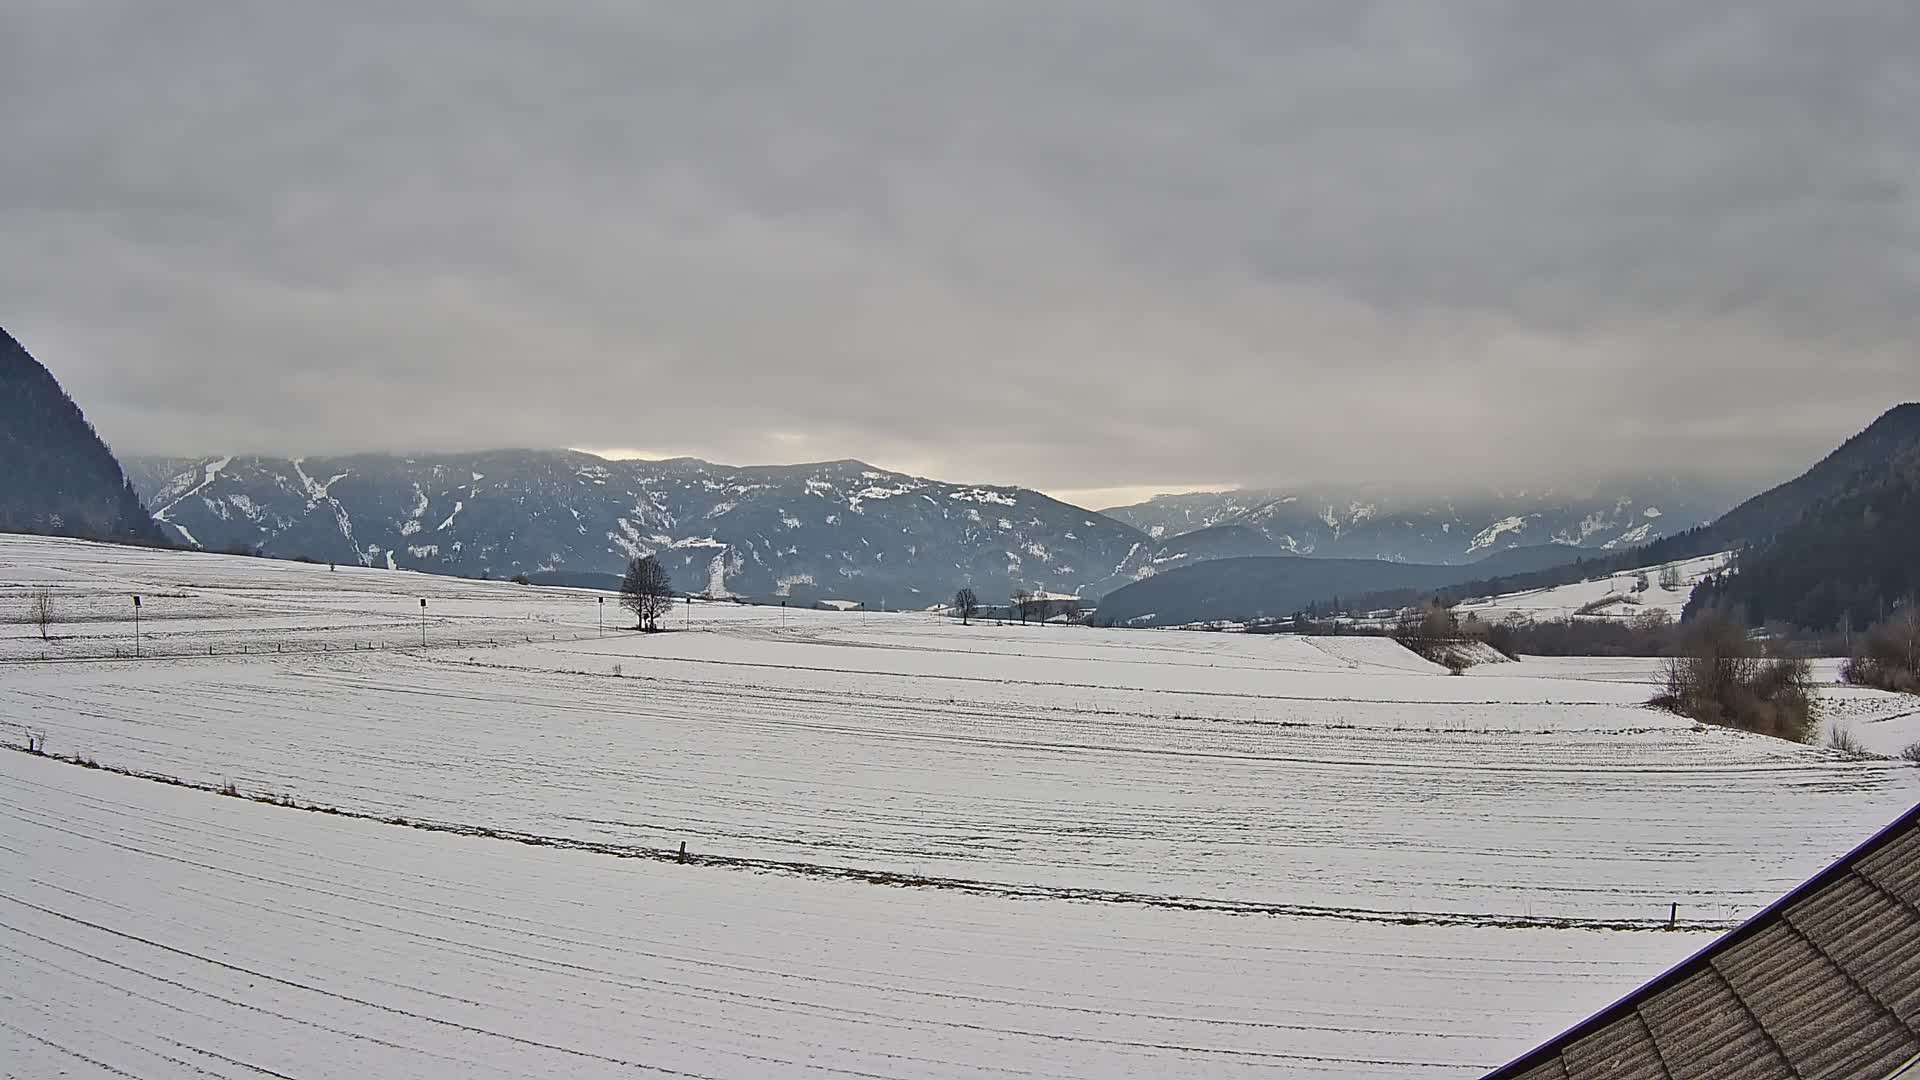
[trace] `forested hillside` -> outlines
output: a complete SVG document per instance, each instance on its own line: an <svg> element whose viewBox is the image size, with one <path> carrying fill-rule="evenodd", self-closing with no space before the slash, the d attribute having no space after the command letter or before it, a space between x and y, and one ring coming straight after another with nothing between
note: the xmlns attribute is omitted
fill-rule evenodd
<svg viewBox="0 0 1920 1080"><path fill-rule="evenodd" d="M159 542L162 536L123 474L121 466L53 376L4 330L0 330L0 531L38 533L105 539L128 539Z"/></svg>
<svg viewBox="0 0 1920 1080"><path fill-rule="evenodd" d="M1861 468L1840 492L1809 510L1790 526L1740 551L1732 571L1697 588L1688 613L1711 607L1742 609L1751 623L1779 621L1816 629L1869 626L1920 592L1920 448L1909 448L1891 460Z"/></svg>

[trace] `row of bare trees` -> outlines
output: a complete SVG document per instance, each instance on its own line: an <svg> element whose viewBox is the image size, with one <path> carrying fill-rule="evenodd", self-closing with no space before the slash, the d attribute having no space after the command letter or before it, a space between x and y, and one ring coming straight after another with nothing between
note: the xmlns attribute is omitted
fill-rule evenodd
<svg viewBox="0 0 1920 1080"><path fill-rule="evenodd" d="M1043 621L1063 615L1071 619L1081 614L1077 598L1065 598L1035 593L1022 588L1014 592L1007 610L1009 617L1017 617L1022 624L1032 621ZM953 616L961 619L964 626L981 615L983 608L976 591L970 587L963 587L956 591L951 606Z"/></svg>

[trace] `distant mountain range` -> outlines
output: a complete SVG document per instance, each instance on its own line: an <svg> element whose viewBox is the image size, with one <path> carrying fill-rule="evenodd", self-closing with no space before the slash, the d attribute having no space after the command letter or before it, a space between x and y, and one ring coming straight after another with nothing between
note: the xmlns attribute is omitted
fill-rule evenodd
<svg viewBox="0 0 1920 1080"><path fill-rule="evenodd" d="M730 467L689 459L658 461L609 460L572 451L507 450L470 454L304 458L135 459L130 466L157 519L181 541L196 546L455 574L611 585L630 557L653 553L666 564L678 589L708 594L803 600L837 598L916 608L945 602L962 583L995 598L1021 587L1071 592L1111 575L1145 539L1132 528L1027 489L936 482L846 461L776 467Z"/></svg>
<svg viewBox="0 0 1920 1080"><path fill-rule="evenodd" d="M1663 488L1671 513L1643 490L1577 499L1526 495L1508 503L1346 504L1344 515L1300 509L1268 495L1214 496L1211 510L1184 495L1100 515L1018 487L951 484L844 461L795 466L731 467L695 460L610 460L572 451L504 450L471 454L321 458L131 459L132 479L166 530L187 545L456 574L606 585L635 554L656 554L668 564L677 588L712 594L810 601L831 598L916 607L942 603L963 583L990 599L1024 588L1096 597L1166 570L1207 560L1310 550L1399 563L1440 550L1440 561L1469 562L1553 532L1564 549L1594 547L1695 524L1705 494ZM1235 520L1182 530L1177 525L1218 517Z"/></svg>
<svg viewBox="0 0 1920 1080"><path fill-rule="evenodd" d="M161 542L162 536L127 482L116 459L54 377L10 335L0 329L0 531Z"/></svg>
<svg viewBox="0 0 1920 1080"><path fill-rule="evenodd" d="M942 603L964 584L990 602L1021 588L1096 599L1106 620L1145 623L1275 616L1330 598L1555 584L1639 559L1651 564L1745 545L1739 579L1716 583L1696 595L1734 597L1802 622L1886 607L1893 583L1911 582L1913 490L1920 453L1920 404L1896 408L1803 475L1716 516L1733 499L1707 485L1657 479L1596 491L1474 492L1464 496L1411 499L1333 487L1170 495L1097 513L1018 487L944 483L850 461L740 468L691 459L614 461L575 451L510 450L417 456L138 458L119 464L51 374L0 330L0 530L141 541L471 576L509 577L611 587L630 557L651 553L666 562L678 590L761 599L846 599L920 609Z"/></svg>
<svg viewBox="0 0 1920 1080"><path fill-rule="evenodd" d="M1890 410L1800 476L1744 501L1711 522L1635 546L1615 545L1570 552L1580 560L1519 567L1506 561L1526 548L1469 568L1414 565L1403 572L1369 571L1364 563L1327 569L1298 558L1268 556L1199 563L1112 592L1101 601L1101 619L1136 625L1283 617L1308 604L1340 600L1353 611L1406 604L1425 594L1446 600L1556 586L1591 576L1737 549L1734 573L1695 590L1694 603L1739 606L1754 620L1777 618L1826 630L1844 615L1860 627L1876 612L1890 609L1919 584L1914 571L1916 488L1920 483L1920 404L1905 404Z"/></svg>
<svg viewBox="0 0 1920 1080"><path fill-rule="evenodd" d="M1379 558L1412 563L1463 564L1507 548L1555 544L1602 550L1630 547L1710 521L1733 505L1742 491L1671 479L1640 481L1605 490L1485 490L1444 497L1407 498L1359 488L1262 489L1158 496L1146 502L1102 511L1160 540L1194 530L1233 526L1256 533L1268 543L1269 551L1240 554L1284 554L1333 558Z"/></svg>

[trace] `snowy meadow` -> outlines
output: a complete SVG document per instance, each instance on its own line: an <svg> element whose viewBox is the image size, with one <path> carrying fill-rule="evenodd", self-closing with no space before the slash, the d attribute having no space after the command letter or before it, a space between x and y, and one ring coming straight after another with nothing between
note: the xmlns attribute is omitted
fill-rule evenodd
<svg viewBox="0 0 1920 1080"><path fill-rule="evenodd" d="M1706 728L1642 707L1657 672L1650 662L1557 660L1488 665L1457 679L1386 640L956 623L931 614L796 611L713 602L676 608L670 634L636 635L613 601L589 592L0 536L0 739L50 754L1 753L0 1057L31 1075L968 1076L1475 1076L1623 994L1784 892L1920 799L1920 768ZM1920 737L1906 700L1836 687L1829 705L1875 745ZM42 588L54 606L46 637L24 614Z"/></svg>

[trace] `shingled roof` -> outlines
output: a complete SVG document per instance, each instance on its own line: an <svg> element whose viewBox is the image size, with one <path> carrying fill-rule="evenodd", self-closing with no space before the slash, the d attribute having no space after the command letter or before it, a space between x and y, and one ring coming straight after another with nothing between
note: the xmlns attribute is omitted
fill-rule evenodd
<svg viewBox="0 0 1920 1080"><path fill-rule="evenodd" d="M1814 1080L1920 1080L1920 805L1846 856L1735 930L1624 999L1511 1064L1488 1074L1486 1080Z"/></svg>

